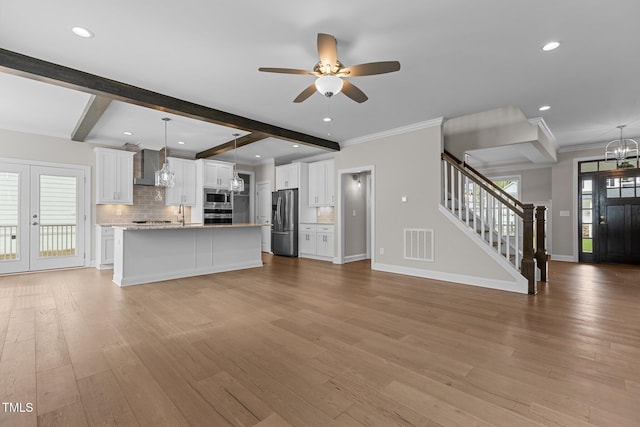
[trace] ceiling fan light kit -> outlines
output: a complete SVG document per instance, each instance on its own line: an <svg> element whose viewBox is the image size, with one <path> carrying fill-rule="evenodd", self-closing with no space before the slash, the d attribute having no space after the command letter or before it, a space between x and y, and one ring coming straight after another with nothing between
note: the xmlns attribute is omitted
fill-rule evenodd
<svg viewBox="0 0 640 427"><path fill-rule="evenodd" d="M319 61L314 67L313 71L285 68L261 67L259 71L264 72L305 75L313 75L318 77L316 81L305 89L294 99L295 103L303 102L317 91L324 96L329 98L341 92L351 99L359 103L365 102L368 98L359 88L344 78L382 74L394 72L400 70L400 63L396 61L388 61L367 63L346 67L337 59L337 42L334 36L318 32L317 39L317 46Z"/></svg>
<svg viewBox="0 0 640 427"><path fill-rule="evenodd" d="M315 86L318 92L325 96L329 98L341 92L344 83L342 79L334 75L329 74L318 78L315 82Z"/></svg>

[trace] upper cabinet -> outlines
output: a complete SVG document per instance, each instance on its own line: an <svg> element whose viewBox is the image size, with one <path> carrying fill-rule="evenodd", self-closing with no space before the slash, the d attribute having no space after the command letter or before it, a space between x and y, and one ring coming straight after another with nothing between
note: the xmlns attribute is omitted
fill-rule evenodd
<svg viewBox="0 0 640 427"><path fill-rule="evenodd" d="M334 173L334 160L327 160L325 161L309 163L309 196L308 200L311 207L326 206L335 206Z"/></svg>
<svg viewBox="0 0 640 427"><path fill-rule="evenodd" d="M96 156L96 204L122 204L133 205L133 158L135 152L102 148L98 147L94 149Z"/></svg>
<svg viewBox="0 0 640 427"><path fill-rule="evenodd" d="M300 187L300 167L299 163L292 163L285 165L278 166L275 168L276 176L276 190L298 188Z"/></svg>
<svg viewBox="0 0 640 427"><path fill-rule="evenodd" d="M182 204L186 206L194 206L196 203L196 163L192 160L168 157L169 168L175 175L175 187L167 188L165 194L165 205L177 205Z"/></svg>
<svg viewBox="0 0 640 427"><path fill-rule="evenodd" d="M228 189L229 181L232 177L233 173L233 164L230 163L206 160L199 160L202 166L203 180L203 188L224 189Z"/></svg>

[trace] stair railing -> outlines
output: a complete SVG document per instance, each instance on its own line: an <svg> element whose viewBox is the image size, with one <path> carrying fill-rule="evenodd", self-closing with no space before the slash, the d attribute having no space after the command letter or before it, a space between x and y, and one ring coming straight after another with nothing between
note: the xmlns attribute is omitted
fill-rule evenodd
<svg viewBox="0 0 640 427"><path fill-rule="evenodd" d="M534 205L522 203L477 171L445 151L442 155L442 205L481 237L492 248L528 280L528 293L537 294L537 283L535 279L535 257L542 272L541 279L546 281L546 254L544 250L544 206L538 207L536 242L534 242ZM537 250L534 255L534 243L537 243Z"/></svg>

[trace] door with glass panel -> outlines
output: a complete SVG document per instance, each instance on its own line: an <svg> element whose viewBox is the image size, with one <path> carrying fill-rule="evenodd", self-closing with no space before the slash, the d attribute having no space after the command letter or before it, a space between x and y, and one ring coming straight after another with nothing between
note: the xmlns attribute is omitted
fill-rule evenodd
<svg viewBox="0 0 640 427"><path fill-rule="evenodd" d="M79 169L33 166L22 164L0 163L0 274L28 271L83 266L85 253L84 248L84 171Z"/></svg>
<svg viewBox="0 0 640 427"><path fill-rule="evenodd" d="M29 271L29 238L30 228L28 220L29 192L29 175L30 169L28 165L4 163L0 163L0 274Z"/></svg>
<svg viewBox="0 0 640 427"><path fill-rule="evenodd" d="M640 263L640 172L637 169L605 174L599 177L599 183L598 230L599 261L604 262L627 263L636 264Z"/></svg>

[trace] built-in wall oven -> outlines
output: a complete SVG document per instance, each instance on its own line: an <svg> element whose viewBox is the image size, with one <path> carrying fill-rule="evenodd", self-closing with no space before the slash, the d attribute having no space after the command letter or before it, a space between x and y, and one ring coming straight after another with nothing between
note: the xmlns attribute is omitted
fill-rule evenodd
<svg viewBox="0 0 640 427"><path fill-rule="evenodd" d="M204 224L231 224L233 219L233 211L230 193L224 190L204 189L204 205L203 220Z"/></svg>

